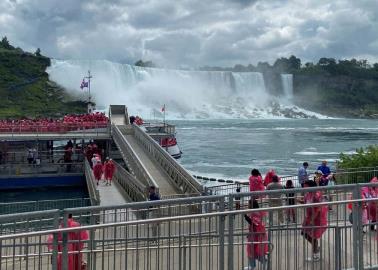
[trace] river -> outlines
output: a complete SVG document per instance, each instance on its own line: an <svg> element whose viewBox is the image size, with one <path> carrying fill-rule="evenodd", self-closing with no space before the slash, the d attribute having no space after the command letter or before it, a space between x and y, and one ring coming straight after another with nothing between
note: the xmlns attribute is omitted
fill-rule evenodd
<svg viewBox="0 0 378 270"><path fill-rule="evenodd" d="M351 155L358 148L378 143L378 121L374 120L346 119L257 119L251 120L172 121L170 123L175 124L177 129L177 139L183 153L180 163L193 174L224 179L242 179L247 180L252 168L258 168L263 175L268 169L273 168L280 175L295 175L299 166L305 161L309 162L309 171L313 173L322 160L327 160L333 170L340 151Z"/></svg>

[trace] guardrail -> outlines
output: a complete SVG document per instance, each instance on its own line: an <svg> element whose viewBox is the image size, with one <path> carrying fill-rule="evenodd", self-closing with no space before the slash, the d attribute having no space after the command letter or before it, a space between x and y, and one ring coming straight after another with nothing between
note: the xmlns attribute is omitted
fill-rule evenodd
<svg viewBox="0 0 378 270"><path fill-rule="evenodd" d="M350 170L340 170L333 173L335 181L335 184L349 184L366 183L370 181L374 177L378 177L378 168L363 168L359 170L355 169ZM243 182L239 181L235 181L234 183L230 183L218 185L209 186L205 188L207 194L212 194L216 195L223 194L227 194L237 192L249 192L249 184L248 180ZM287 180L292 180L295 187L299 187L298 176L285 176L280 178L282 184L285 185ZM199 178L202 180L205 178L205 181L213 181L206 177ZM313 179L314 175L310 174L309 179ZM215 180L217 179L211 178Z"/></svg>
<svg viewBox="0 0 378 270"><path fill-rule="evenodd" d="M18 213L25 212L29 212L40 211L45 210L58 209L62 210L66 208L83 207L91 206L91 202L90 198L74 198L72 199L66 199L50 200L28 201L2 203L0 203L0 215Z"/></svg>
<svg viewBox="0 0 378 270"><path fill-rule="evenodd" d="M91 205L99 205L100 203L100 197L99 192L96 187L95 182L96 182L91 168L89 163L86 158L84 162L85 166L85 175L88 192L90 196Z"/></svg>
<svg viewBox="0 0 378 270"><path fill-rule="evenodd" d="M0 265L6 265L6 269L68 269L69 260L86 261L88 269L143 269L147 270L158 269L204 269L209 270L250 269L253 260L259 269L278 269L282 270L317 269L337 270L344 269L376 269L378 261L376 233L362 233L371 225L376 225L375 222L363 224L360 215L365 205L378 199L370 200L355 199L326 203L312 203L301 205L209 213L193 215L148 219L69 228L65 228L0 236L0 246L1 250ZM334 224L327 222L321 225L311 224L307 225L293 224L277 225L272 217L280 211L294 210L303 213L310 213L317 209L323 209L330 205L335 208L345 208L350 202L353 206L352 215L353 225L347 221L343 224ZM303 234L307 235L317 230L322 232L316 241L307 241ZM258 230L245 220L245 215L251 218L256 217L261 225ZM151 209L152 216L157 216L155 210ZM258 251L264 255L258 256Z"/></svg>
<svg viewBox="0 0 378 270"><path fill-rule="evenodd" d="M146 201L146 196L148 188L148 186L142 185L135 177L119 164L116 162L114 162L116 166L116 171L114 176L113 177L114 181L116 181L122 189L132 201Z"/></svg>
<svg viewBox="0 0 378 270"><path fill-rule="evenodd" d="M3 178L25 176L48 175L48 174L55 175L67 175L74 174L83 173L83 162L73 162L71 163L43 163L38 165L36 164L18 163L4 164L0 164L0 179Z"/></svg>
<svg viewBox="0 0 378 270"><path fill-rule="evenodd" d="M170 182L176 186L180 190L184 193L197 194L202 194L204 189L202 185L189 173L168 153L150 136L139 127L134 125L133 128L135 137L142 146L154 159L161 167L170 177Z"/></svg>
<svg viewBox="0 0 378 270"><path fill-rule="evenodd" d="M112 133L114 142L116 143L121 154L129 169L133 175L135 175L136 179L140 181L145 185L151 186L155 186L158 191L159 187L158 185L140 160L118 127L112 124ZM129 131L133 131L132 129Z"/></svg>
<svg viewBox="0 0 378 270"><path fill-rule="evenodd" d="M12 124L6 125L0 125L0 133L10 133L14 134L27 133L59 133L76 132L80 131L91 132L97 132L96 129L105 129L109 130L109 123L97 122L84 122L82 123L59 123L51 125L48 124L44 125L35 124L25 125L16 125Z"/></svg>

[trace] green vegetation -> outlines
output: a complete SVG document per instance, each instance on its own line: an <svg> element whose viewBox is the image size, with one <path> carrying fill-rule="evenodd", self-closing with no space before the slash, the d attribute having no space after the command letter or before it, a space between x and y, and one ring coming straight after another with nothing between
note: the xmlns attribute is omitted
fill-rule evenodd
<svg viewBox="0 0 378 270"><path fill-rule="evenodd" d="M9 42L5 36L0 43L0 94L1 98L0 107L0 118L17 118L26 117L33 118L42 116L49 117L57 117L69 113L82 113L86 111L86 103L72 100L64 90L48 79L48 75L45 70L50 64L50 59L41 55L41 50L37 49L35 54L24 52L22 49L13 47Z"/></svg>
<svg viewBox="0 0 378 270"><path fill-rule="evenodd" d="M343 169L357 168L368 167L377 167L378 165L378 145L372 145L370 146L369 146L365 149L361 148L356 150L357 153L352 155L348 155L341 153L340 156L340 160L338 164L338 168Z"/></svg>
<svg viewBox="0 0 378 270"><path fill-rule="evenodd" d="M336 174L336 180L338 184L362 183L366 183L370 181L376 175L372 168L378 168L378 145L371 145L365 149L361 148L356 150L357 153L353 155L340 154L340 160L337 165L337 171L340 172Z"/></svg>
<svg viewBox="0 0 378 270"><path fill-rule="evenodd" d="M232 68L206 67L201 68L201 70L216 70L240 72L260 72L264 73L265 80L268 91L275 95L281 95L283 92L280 74L285 73L290 73L294 75L294 79L293 83L295 98L294 102L301 107L332 116L362 118L378 118L378 63L369 64L367 60L337 60L333 58L320 58L317 63L313 63L309 62L302 64L300 59L294 56L287 58L281 58L276 60L272 66L266 62L259 62L256 66L250 65L245 66L241 65L236 65Z"/></svg>
<svg viewBox="0 0 378 270"><path fill-rule="evenodd" d="M139 60L133 64L136 66L145 67L149 67L153 68L157 66L151 61L145 61L145 62L141 60Z"/></svg>

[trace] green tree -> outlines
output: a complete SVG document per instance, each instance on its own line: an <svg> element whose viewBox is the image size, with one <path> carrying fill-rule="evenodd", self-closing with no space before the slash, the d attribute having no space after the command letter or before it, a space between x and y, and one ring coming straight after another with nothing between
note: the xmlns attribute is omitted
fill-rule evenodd
<svg viewBox="0 0 378 270"><path fill-rule="evenodd" d="M356 154L351 155L347 155L342 153L340 155L340 160L338 164L338 167L344 169L354 168L369 167L377 167L378 165L378 145L372 145L370 146L369 146L365 149L361 148L356 150Z"/></svg>
<svg viewBox="0 0 378 270"><path fill-rule="evenodd" d="M40 55L41 57L41 52L40 48L37 48L36 53L35 51L35 55L39 57Z"/></svg>
<svg viewBox="0 0 378 270"><path fill-rule="evenodd" d="M1 41L0 43L0 47L6 49L13 49L13 46L11 46L6 36L4 36Z"/></svg>

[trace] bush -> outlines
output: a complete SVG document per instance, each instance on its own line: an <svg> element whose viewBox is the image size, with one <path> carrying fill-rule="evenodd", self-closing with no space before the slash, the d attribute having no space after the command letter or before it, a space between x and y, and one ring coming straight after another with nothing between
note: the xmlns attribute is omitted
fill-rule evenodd
<svg viewBox="0 0 378 270"><path fill-rule="evenodd" d="M378 165L378 145L372 145L370 146L369 146L365 149L361 148L356 150L357 153L352 155L348 155L341 153L340 156L340 160L338 164L338 167L342 169L358 168L367 167L377 167Z"/></svg>

